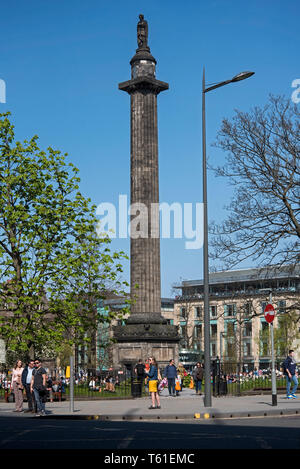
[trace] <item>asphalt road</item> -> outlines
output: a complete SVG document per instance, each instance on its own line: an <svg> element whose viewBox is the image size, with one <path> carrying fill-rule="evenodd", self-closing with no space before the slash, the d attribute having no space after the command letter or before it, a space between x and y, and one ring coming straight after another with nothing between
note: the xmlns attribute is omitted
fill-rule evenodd
<svg viewBox="0 0 300 469"><path fill-rule="evenodd" d="M17 418L11 417L0 417L0 450L25 449L61 449L102 450L110 454L110 450L126 450L127 454L131 450L142 449L152 452L165 449L179 450L210 449L300 449L300 416L235 419L197 421L123 422L113 421L109 422L82 420L52 420L40 418Z"/></svg>

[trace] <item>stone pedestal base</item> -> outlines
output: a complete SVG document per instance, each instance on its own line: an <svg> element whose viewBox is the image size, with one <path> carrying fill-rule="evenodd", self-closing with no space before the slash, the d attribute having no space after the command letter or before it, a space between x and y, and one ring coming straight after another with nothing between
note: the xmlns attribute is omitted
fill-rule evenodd
<svg viewBox="0 0 300 469"><path fill-rule="evenodd" d="M114 337L116 342L113 347L113 367L117 367L131 364L135 365L139 359L145 360L150 357L154 357L161 368L168 364L170 359L174 359L176 363L178 362L179 350L179 339L177 326L165 324L134 324L128 324L124 326L116 326L114 329Z"/></svg>
<svg viewBox="0 0 300 469"><path fill-rule="evenodd" d="M174 358L176 364L178 360L179 349L178 344L170 343L168 344L160 342L153 343L149 342L144 342L134 343L126 342L124 343L114 344L113 349L113 366L116 368L123 366L136 365L139 359L145 360L150 357L154 357L158 363L159 367L162 368L169 364L170 359Z"/></svg>

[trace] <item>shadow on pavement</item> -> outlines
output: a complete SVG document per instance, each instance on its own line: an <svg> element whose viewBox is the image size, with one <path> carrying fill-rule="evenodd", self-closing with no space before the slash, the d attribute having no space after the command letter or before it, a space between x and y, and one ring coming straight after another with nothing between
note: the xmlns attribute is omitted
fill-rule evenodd
<svg viewBox="0 0 300 469"><path fill-rule="evenodd" d="M261 420L253 419L251 423L238 421L226 420L220 421L184 423L178 422L124 422L116 421L112 422L91 421L49 420L41 418L27 419L0 417L0 449L69 449L134 450L141 449L149 451L155 450L186 449L300 449L300 439L299 416L287 421L283 427L281 418Z"/></svg>

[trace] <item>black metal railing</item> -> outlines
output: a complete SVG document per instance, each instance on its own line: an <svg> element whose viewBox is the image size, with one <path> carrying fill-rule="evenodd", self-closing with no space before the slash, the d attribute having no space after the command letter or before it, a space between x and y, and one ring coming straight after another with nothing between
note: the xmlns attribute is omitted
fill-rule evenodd
<svg viewBox="0 0 300 469"><path fill-rule="evenodd" d="M271 392L272 388L272 379L271 362L265 363L263 367L249 369L249 364L244 364L233 362L221 362L215 359L212 363L212 385L213 395L217 396L224 395L243 395L267 392ZM279 364L276 365L276 389L278 393L284 392L286 385L286 378L282 371Z"/></svg>
<svg viewBox="0 0 300 469"><path fill-rule="evenodd" d="M75 370L74 383L74 399L79 400L110 399L118 399L136 397L138 393L135 387L135 378L131 370L126 369L112 370L108 372L97 373L93 374L89 373L82 375ZM52 383L47 386L48 390L47 392L48 400L69 400L70 396L70 380L68 379L57 377L52 379ZM9 380L5 379L0 384L0 400L10 401L14 401L14 397L10 385ZM26 397L24 392L24 398Z"/></svg>
<svg viewBox="0 0 300 469"><path fill-rule="evenodd" d="M131 390L133 377L131 371L126 368L116 370L111 370L107 372L98 373L94 375L88 374L90 375L82 377L77 373L75 371L74 386L74 398L77 399L87 400L96 399L116 399L127 398L131 396ZM69 381L68 379L62 393L62 398L69 399L70 393Z"/></svg>
<svg viewBox="0 0 300 469"><path fill-rule="evenodd" d="M266 362L264 365L256 369L252 365L226 361L222 362L218 359L211 362L211 380L212 392L214 396L230 395L235 396L267 392L271 392L272 388L271 369L271 363ZM80 400L113 399L122 399L145 396L146 394L144 383L139 382L133 371L124 367L123 369L113 370L106 372L92 374L90 372L82 376L75 369L74 384L74 400ZM70 400L70 387L69 379L62 379L58 378L53 380L51 389L48 390L48 400ZM13 401L14 398L6 379L0 382L0 401ZM277 362L276 373L276 385L278 393L284 392L286 387L286 380L285 376L280 369L280 364Z"/></svg>

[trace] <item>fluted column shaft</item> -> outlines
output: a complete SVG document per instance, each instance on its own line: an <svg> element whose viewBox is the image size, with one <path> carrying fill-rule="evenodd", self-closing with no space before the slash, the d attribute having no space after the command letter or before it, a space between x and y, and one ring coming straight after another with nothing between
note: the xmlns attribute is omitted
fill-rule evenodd
<svg viewBox="0 0 300 469"><path fill-rule="evenodd" d="M131 95L131 204L143 204L147 211L136 212L132 217L138 216L143 218L140 237L131 237L130 245L131 249L131 297L136 300L131 306L132 313L160 313L161 305L160 251L159 226L159 213L158 209L159 197L158 162L157 102L157 95L152 89L135 90ZM144 227L148 228L146 233ZM139 286L137 290L134 285Z"/></svg>

